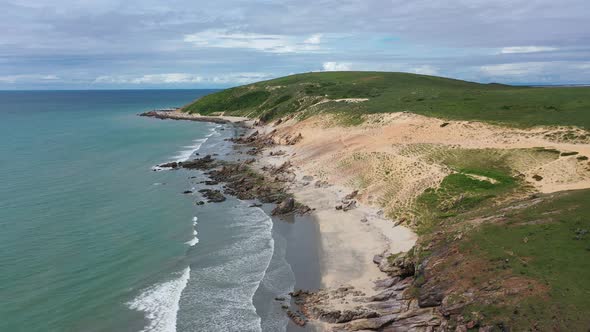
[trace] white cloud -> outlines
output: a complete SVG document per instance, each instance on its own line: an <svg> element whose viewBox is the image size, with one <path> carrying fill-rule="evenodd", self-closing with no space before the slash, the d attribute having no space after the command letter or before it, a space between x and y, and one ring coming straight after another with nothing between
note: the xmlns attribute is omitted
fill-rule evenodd
<svg viewBox="0 0 590 332"><path fill-rule="evenodd" d="M422 66L415 67L410 70L413 73L425 75L438 75L438 68L435 67L430 65L420 65Z"/></svg>
<svg viewBox="0 0 590 332"><path fill-rule="evenodd" d="M234 73L224 74L207 77L199 75L184 73L150 74L135 76L131 75L113 76L100 76L95 79L93 83L104 84L135 84L139 85L144 84L179 84L202 83L225 84L245 84L272 78L275 76L267 73L249 72Z"/></svg>
<svg viewBox="0 0 590 332"><path fill-rule="evenodd" d="M512 63L491 65L481 66L480 71L487 75L492 76L520 76L532 74L536 73L541 72L546 65L546 63L542 62L526 62L522 63Z"/></svg>
<svg viewBox="0 0 590 332"><path fill-rule="evenodd" d="M299 37L275 34L263 34L253 33L233 32L223 29L211 29L191 34L185 35L183 39L186 42L198 47L224 48L245 49L253 49L258 51L276 53L294 53L315 52L320 50L321 34L315 34L306 39Z"/></svg>
<svg viewBox="0 0 590 332"><path fill-rule="evenodd" d="M46 75L26 74L21 75L10 75L0 76L0 83L4 83L13 84L19 82L41 82L56 81L60 80L60 77L55 75Z"/></svg>
<svg viewBox="0 0 590 332"><path fill-rule="evenodd" d="M503 54L529 53L543 52L554 51L559 49L554 47L538 46L516 46L514 47L505 47L501 49L500 53Z"/></svg>
<svg viewBox="0 0 590 332"><path fill-rule="evenodd" d="M215 76L206 80L216 83L221 83L246 84L264 80L269 79L275 77L275 76L266 73L248 72L242 73L234 73L222 75Z"/></svg>
<svg viewBox="0 0 590 332"><path fill-rule="evenodd" d="M321 39L323 35L321 34L314 34L304 41L304 43L311 44L319 44L321 43Z"/></svg>
<svg viewBox="0 0 590 332"><path fill-rule="evenodd" d="M195 75L183 73L170 73L166 74L160 74L144 75L131 81L135 84L141 84L148 83L146 84L169 83L197 83L202 81L202 77Z"/></svg>
<svg viewBox="0 0 590 332"><path fill-rule="evenodd" d="M351 70L352 66L352 64L351 63L333 62L324 62L322 66L323 67L323 71L347 71Z"/></svg>
<svg viewBox="0 0 590 332"><path fill-rule="evenodd" d="M184 73L168 73L164 74L149 74L135 77L131 76L100 76L95 79L93 83L103 83L126 84L159 84L198 83L203 80L201 76Z"/></svg>

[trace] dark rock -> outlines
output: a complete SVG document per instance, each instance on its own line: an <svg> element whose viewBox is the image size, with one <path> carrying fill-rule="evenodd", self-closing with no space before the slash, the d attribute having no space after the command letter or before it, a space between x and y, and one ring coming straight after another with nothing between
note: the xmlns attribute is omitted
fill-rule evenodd
<svg viewBox="0 0 590 332"><path fill-rule="evenodd" d="M272 215L280 215L290 213L294 211L295 207L295 201L293 198L289 197L284 200L276 207L272 210Z"/></svg>
<svg viewBox="0 0 590 332"><path fill-rule="evenodd" d="M399 277L395 277L391 278L383 279L375 281L375 288L389 288L401 280Z"/></svg>
<svg viewBox="0 0 590 332"><path fill-rule="evenodd" d="M532 176L533 179L537 181L540 181L544 178L541 176L536 174Z"/></svg>
<svg viewBox="0 0 590 332"><path fill-rule="evenodd" d="M159 165L158 166L162 168L171 168L175 169L179 167L179 163L177 162L171 162Z"/></svg>
<svg viewBox="0 0 590 332"><path fill-rule="evenodd" d="M345 310L333 310L318 308L314 308L314 314L321 320L330 323L344 323L359 319L370 318L378 317L380 315L377 312L365 309Z"/></svg>
<svg viewBox="0 0 590 332"><path fill-rule="evenodd" d="M206 198L207 198L208 202L222 202L226 200L226 197L218 190L206 189L202 189L198 191Z"/></svg>
<svg viewBox="0 0 590 332"><path fill-rule="evenodd" d="M203 201L198 201L194 203L197 205L203 205L206 203Z"/></svg>
<svg viewBox="0 0 590 332"><path fill-rule="evenodd" d="M349 194L348 194L343 198L346 200L350 200L354 198L358 195L358 190L355 190Z"/></svg>
<svg viewBox="0 0 590 332"><path fill-rule="evenodd" d="M299 326L304 326L306 325L306 321L305 318L303 318L301 314L298 313L291 310L287 310L287 315L293 322L294 323Z"/></svg>
<svg viewBox="0 0 590 332"><path fill-rule="evenodd" d="M189 194L194 193L190 190L187 190L183 191L183 194Z"/></svg>
<svg viewBox="0 0 590 332"><path fill-rule="evenodd" d="M449 122L445 122L441 124L440 127L445 127L451 124Z"/></svg>
<svg viewBox="0 0 590 332"><path fill-rule="evenodd" d="M250 204L249 207L262 207L263 205L259 203L252 203L254 204Z"/></svg>
<svg viewBox="0 0 590 332"><path fill-rule="evenodd" d="M418 299L418 303L421 308L430 307L440 306L442 302L445 295L444 294L443 290L432 287L427 287L427 285L423 285L420 289Z"/></svg>
<svg viewBox="0 0 590 332"><path fill-rule="evenodd" d="M383 259L379 265L379 269L384 272L393 277L398 276L404 278L409 276L413 276L415 272L415 268L413 260L409 257L408 257L407 253L403 253L394 258L387 257L387 259Z"/></svg>
<svg viewBox="0 0 590 332"><path fill-rule="evenodd" d="M323 181L319 180L315 182L314 186L317 188L324 188L329 186L328 182L327 181Z"/></svg>
<svg viewBox="0 0 590 332"><path fill-rule="evenodd" d="M357 207L356 205L356 201L354 200L352 200L346 203L342 206L342 210L345 212L355 208Z"/></svg>
<svg viewBox="0 0 590 332"><path fill-rule="evenodd" d="M187 161L179 163L178 162L178 166L183 168L190 169L196 169L203 170L212 168L218 166L214 163L214 159L210 156L212 155L207 155L204 157L199 159L195 159L191 161Z"/></svg>
<svg viewBox="0 0 590 332"><path fill-rule="evenodd" d="M394 299L404 290L402 289L398 289L390 288L368 298L369 303L370 302L380 302L392 299Z"/></svg>
<svg viewBox="0 0 590 332"><path fill-rule="evenodd" d="M202 182L206 185L216 185L220 182L212 180L211 180L206 180Z"/></svg>
<svg viewBox="0 0 590 332"><path fill-rule="evenodd" d="M383 255L375 255L373 258L373 262L376 264L380 264L383 259Z"/></svg>
<svg viewBox="0 0 590 332"><path fill-rule="evenodd" d="M409 326L413 327L416 330L426 330L427 327L434 326L439 326L441 323L441 319L433 308L420 308L416 309L411 309L407 311L400 313L392 324L388 326L381 331L392 332L405 330ZM421 327L423 329L418 329Z"/></svg>
<svg viewBox="0 0 590 332"><path fill-rule="evenodd" d="M397 318L398 314L393 314L384 316L379 317L355 321L347 324L346 329L350 331L369 330L378 330L388 324L392 322Z"/></svg>
<svg viewBox="0 0 590 332"><path fill-rule="evenodd" d="M275 301L285 301L286 300L285 297L275 297Z"/></svg>
<svg viewBox="0 0 590 332"><path fill-rule="evenodd" d="M386 301L373 303L368 304L367 307L374 310L384 313L391 314L398 313L407 308L407 305L405 301L401 301L396 299Z"/></svg>

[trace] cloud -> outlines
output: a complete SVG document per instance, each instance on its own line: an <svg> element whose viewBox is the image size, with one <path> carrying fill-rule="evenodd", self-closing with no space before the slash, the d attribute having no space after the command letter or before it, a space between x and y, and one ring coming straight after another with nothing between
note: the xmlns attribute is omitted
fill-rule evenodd
<svg viewBox="0 0 590 332"><path fill-rule="evenodd" d="M309 44L319 44L321 43L321 39L323 35L321 34L314 34L304 41L304 43Z"/></svg>
<svg viewBox="0 0 590 332"><path fill-rule="evenodd" d="M422 66L415 67L410 70L413 73L425 75L437 75L438 73L438 68L435 67L430 65L420 65Z"/></svg>
<svg viewBox="0 0 590 332"><path fill-rule="evenodd" d="M547 64L543 62L526 62L524 63L511 63L481 66L480 69L484 74L494 77L503 76L521 76L540 72Z"/></svg>
<svg viewBox="0 0 590 332"><path fill-rule="evenodd" d="M105 76L100 76L93 80L95 84L135 85L156 85L179 84L209 83L216 84L245 84L275 77L267 73L247 72L241 72L239 73L231 73L206 77L200 75L185 73L148 74L136 76L131 75Z"/></svg>
<svg viewBox="0 0 590 332"><path fill-rule="evenodd" d="M184 35L184 41L200 48L221 48L244 49L253 49L258 51L276 53L299 53L319 51L322 34L315 34L306 39L300 37L274 34L268 34L233 32L223 29L211 29L195 33Z"/></svg>
<svg viewBox="0 0 590 332"><path fill-rule="evenodd" d="M352 63L332 62L324 62L322 66L324 72L325 71L350 71L352 67Z"/></svg>
<svg viewBox="0 0 590 332"><path fill-rule="evenodd" d="M555 47L537 46L516 46L514 47L505 47L501 49L500 53L503 54L528 53L545 52L546 52L558 50L559 49Z"/></svg>
<svg viewBox="0 0 590 332"><path fill-rule="evenodd" d="M587 77L590 77L590 62L556 61L539 61L533 62L507 63L481 66L479 69L481 74L480 78L486 81L492 80L501 81L506 81L516 83L553 83L557 82L562 83L588 83Z"/></svg>
<svg viewBox="0 0 590 332"><path fill-rule="evenodd" d="M56 81L60 80L60 77L55 75L48 75L26 74L21 75L8 75L0 76L0 83L14 84L21 82L49 82Z"/></svg>
<svg viewBox="0 0 590 332"><path fill-rule="evenodd" d="M95 79L93 83L127 84L168 84L191 83L198 83L203 81L202 76L184 73L168 73L164 74L148 74L134 77L132 76L100 76Z"/></svg>
<svg viewBox="0 0 590 332"><path fill-rule="evenodd" d="M568 0L566 5L554 0L442 1L372 0L294 0L272 1L219 0L213 1L176 0L167 2L159 0L87 0L74 2L63 0L3 0L0 15L0 31L4 32L0 41L0 88L93 88L126 84L135 87L167 87L173 84L207 87L217 84L227 86L257 79L255 75L240 75L240 73L264 73L270 77L316 70L387 70L446 75L461 79L505 82L543 80L547 81L587 83L590 76L582 63L590 60L590 8L586 0ZM59 79L42 78L47 73L59 73ZM545 63L540 68L522 63ZM162 73L187 74L176 76Z"/></svg>

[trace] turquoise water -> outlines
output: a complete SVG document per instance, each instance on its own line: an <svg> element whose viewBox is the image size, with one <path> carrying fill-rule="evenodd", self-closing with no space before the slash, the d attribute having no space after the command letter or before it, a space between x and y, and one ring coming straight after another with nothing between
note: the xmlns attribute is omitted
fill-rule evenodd
<svg viewBox="0 0 590 332"><path fill-rule="evenodd" d="M232 150L223 139L233 134L233 127L202 123L159 120L137 117L135 113L159 107L179 106L211 91L152 91L0 92L0 331L252 331L285 329L286 321L273 312L257 313L251 299L270 265L281 282L275 285L274 293L281 294L293 288L293 273L280 256L271 264L273 255L272 222L262 210L249 208L246 203L231 198L221 204L194 205L200 196L180 194L187 189L198 189L202 174L183 171L153 171L152 167L161 162L186 159L192 152L228 154Z"/></svg>

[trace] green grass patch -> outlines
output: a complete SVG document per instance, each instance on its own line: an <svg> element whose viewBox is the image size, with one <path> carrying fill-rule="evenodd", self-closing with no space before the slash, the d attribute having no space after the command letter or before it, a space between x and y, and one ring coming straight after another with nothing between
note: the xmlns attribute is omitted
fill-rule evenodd
<svg viewBox="0 0 590 332"><path fill-rule="evenodd" d="M485 258L491 266L499 264L507 265L514 275L532 278L549 287L548 297L536 296L521 301L515 311L515 307L491 307L471 308L466 311L482 311L489 323L505 322L515 331L526 330L536 323L539 330L560 330L579 331L586 330L590 324L590 207L590 189L560 194L550 200L513 213L507 216L508 222L501 224L486 224L470 235L462 246L462 251Z"/></svg>
<svg viewBox="0 0 590 332"><path fill-rule="evenodd" d="M313 112L347 112L351 110L363 114L396 112L405 111L424 115L457 120L477 120L520 127L530 127L540 125L552 125L575 126L590 128L590 87L566 87L544 88L513 86L498 84L481 84L439 77L402 73L374 72L324 72L299 74L230 89L206 96L185 107L185 111L207 114L218 112L228 112L228 114L256 116L275 106L281 106L276 116L292 113L314 104L313 98L339 99L344 98L368 98L369 100L350 107L343 102L336 105L319 105Z"/></svg>
<svg viewBox="0 0 590 332"><path fill-rule="evenodd" d="M572 152L563 152L559 155L564 156L569 156L576 155L579 153L575 151L570 151Z"/></svg>
<svg viewBox="0 0 590 332"><path fill-rule="evenodd" d="M416 204L417 210L421 212L418 223L417 228L419 234L426 234L432 231L433 229L441 220L455 217L460 214L482 206L487 201L499 195L504 194L517 187L517 180L505 172L499 170L487 169L463 168L456 173L448 175L436 189L432 188L427 190L417 198Z"/></svg>

